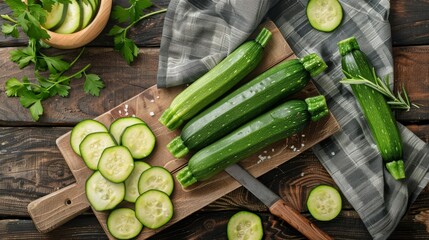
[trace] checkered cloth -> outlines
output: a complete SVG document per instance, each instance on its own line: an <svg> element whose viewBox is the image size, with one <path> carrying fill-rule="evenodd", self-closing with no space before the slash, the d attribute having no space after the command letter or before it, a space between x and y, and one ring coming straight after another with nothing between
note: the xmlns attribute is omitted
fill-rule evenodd
<svg viewBox="0 0 429 240"><path fill-rule="evenodd" d="M403 181L396 181L388 174L359 107L349 87L338 83L343 77L341 70L340 57L336 42L355 35L361 47L377 70L379 76L390 76L393 80L393 61L391 47L391 34L388 20L390 4L387 0L370 1L366 0L341 1L345 15L342 24L332 33L324 33L314 30L309 24L305 14L306 0L238 0L234 1L218 0L172 0L167 11L161 45L158 78L158 87L169 87L191 82L207 71L248 38L265 16L273 20L298 57L314 52L319 54L327 63L329 67L326 73L314 79L319 91L326 96L330 110L334 114L342 129L341 131L312 149L339 187L344 195L358 213L374 239L386 239L393 231L408 208L429 181L429 146L407 129L399 124L400 131L404 146L404 157L407 179Z"/></svg>

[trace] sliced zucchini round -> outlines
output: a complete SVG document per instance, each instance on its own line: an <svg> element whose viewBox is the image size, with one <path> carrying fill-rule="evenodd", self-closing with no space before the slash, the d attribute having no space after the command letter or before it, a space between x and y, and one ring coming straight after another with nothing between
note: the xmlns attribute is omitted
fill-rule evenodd
<svg viewBox="0 0 429 240"><path fill-rule="evenodd" d="M80 4L75 0L71 0L71 1L68 6L64 21L63 22L58 28L52 30L58 33L65 34L69 34L75 32L80 29L80 27L82 23L83 16L82 14L82 10Z"/></svg>
<svg viewBox="0 0 429 240"><path fill-rule="evenodd" d="M340 24L343 18L343 12L341 4L338 0L310 0L307 5L306 10L307 17L312 27L320 31L326 32L330 32L336 29Z"/></svg>
<svg viewBox="0 0 429 240"><path fill-rule="evenodd" d="M134 164L134 168L131 174L125 181L125 186L126 192L124 200L134 203L139 196L138 184L140 177L143 172L151 167L148 163L140 161L135 161Z"/></svg>
<svg viewBox="0 0 429 240"><path fill-rule="evenodd" d="M140 195L136 201L135 206L136 216L143 225L151 229L156 229L161 227L164 225L172 218L174 210L172 202L168 195L161 191L152 189L147 191Z"/></svg>
<svg viewBox="0 0 429 240"><path fill-rule="evenodd" d="M112 236L118 239L131 239L135 237L140 233L143 228L142 223L136 218L135 211L131 209L127 208L119 208L112 211L109 215L107 221L107 227Z"/></svg>
<svg viewBox="0 0 429 240"><path fill-rule="evenodd" d="M99 171L95 171L87 180L85 185L86 191L86 195L91 205L94 209L98 211L102 211L109 210L114 208L124 199L125 193L125 188L124 183L114 183L106 179L102 175Z"/></svg>
<svg viewBox="0 0 429 240"><path fill-rule="evenodd" d="M95 15L95 12L92 7L88 0L79 0L79 3L81 7L82 13L82 23L80 27L80 29L83 29L89 25L93 19Z"/></svg>
<svg viewBox="0 0 429 240"><path fill-rule="evenodd" d="M110 181L117 183L124 182L132 172L134 167L134 160L131 155L129 151L126 147L122 146L114 146L105 149L102 154L99 161L98 165L98 169L103 176Z"/></svg>
<svg viewBox="0 0 429 240"><path fill-rule="evenodd" d="M261 240L263 237L263 227L261 219L257 214L251 212L245 211L240 211L233 215L228 222L227 227L227 236L229 240Z"/></svg>
<svg viewBox="0 0 429 240"><path fill-rule="evenodd" d="M138 118L134 117L123 117L116 119L110 126L109 131L112 135L117 143L120 144L121 144L121 136L123 132L126 128L135 124L142 123L144 123L144 121Z"/></svg>
<svg viewBox="0 0 429 240"><path fill-rule="evenodd" d="M164 168L162 167L157 166L153 166L142 173L138 182L138 190L140 194L141 194L151 189L154 189L159 190L169 195L173 192L174 186L174 181L172 176L170 172Z"/></svg>
<svg viewBox="0 0 429 240"><path fill-rule="evenodd" d="M340 212L342 208L342 200L340 195L338 191L334 188L330 186L326 185L320 185L312 189L307 200L307 207L311 215L316 219L322 221L329 221L335 218Z"/></svg>
<svg viewBox="0 0 429 240"><path fill-rule="evenodd" d="M46 20L43 25L44 28L49 29L58 28L64 21L67 12L68 6L68 4L55 3L52 7L51 11L47 13Z"/></svg>
<svg viewBox="0 0 429 240"><path fill-rule="evenodd" d="M88 168L94 170L98 170L98 163L103 152L106 148L111 147L116 145L115 142L109 133L105 132L96 132L87 135L83 140L79 146L81 156Z"/></svg>
<svg viewBox="0 0 429 240"><path fill-rule="evenodd" d="M121 137L121 144L129 149L132 155L136 159L141 159L148 156L153 150L155 145L156 140L155 136L150 129L145 123L138 123L140 124L135 124L126 128L123 133Z"/></svg>
<svg viewBox="0 0 429 240"><path fill-rule="evenodd" d="M81 143L86 136L91 133L98 132L108 132L107 128L101 123L95 120L89 119L80 122L73 128L71 132L70 139L71 146L74 152L80 156L81 156L80 149L79 147Z"/></svg>

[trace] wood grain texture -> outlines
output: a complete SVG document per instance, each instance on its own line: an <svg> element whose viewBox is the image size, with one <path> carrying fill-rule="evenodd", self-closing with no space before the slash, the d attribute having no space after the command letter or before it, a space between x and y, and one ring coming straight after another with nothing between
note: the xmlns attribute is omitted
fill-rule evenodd
<svg viewBox="0 0 429 240"><path fill-rule="evenodd" d="M397 0L391 2L391 9L389 19L391 23L393 46L412 45L429 45L429 17L426 10L429 6L429 0L417 0L413 1L405 0ZM129 37L136 40L138 46L153 47L159 46L160 44L164 14L160 14L138 23L130 32ZM114 20L110 20L104 31L88 46L113 46L113 39L106 34L114 24ZM27 39L22 33L20 39L14 39L0 34L0 47L8 46L21 46L26 45ZM162 8L167 8L170 0L151 0L154 4ZM10 14L10 10L3 4L5 0L0 0L0 14ZM125 6L127 0L115 0L114 4ZM0 24L3 23L3 19L0 19Z"/></svg>
<svg viewBox="0 0 429 240"><path fill-rule="evenodd" d="M22 35L18 40L0 35L0 126L16 126L0 128L0 239L107 239L104 231L91 211L87 211L81 216L46 234L39 233L30 219L27 210L27 203L74 183L74 178L55 144L55 139L70 130L72 125L84 118L93 118L146 89L155 83L155 79L144 74L156 76L157 60L149 55L140 55L136 63L128 67L120 56L111 49L113 40L105 34L114 23L109 21L108 26L88 47L82 61L93 64L95 69L101 73L108 86L103 91L100 99L84 95L81 83L74 82L71 99L57 98L49 101L49 113L44 116L41 123L32 122L26 110L22 108L16 99L4 98L4 82L7 76L21 77L31 72L27 70L20 70L8 60L10 50L17 46L25 46L28 40ZM239 188L219 199L178 223L156 235L151 239L225 239L225 231L228 218L238 210L246 209L257 212L263 218L265 239L306 239L281 219L267 213L267 208L244 188ZM314 186L320 183L334 184L332 179L311 152L307 151L258 178L265 184L312 220L306 209L305 200L309 190ZM428 0L399 0L390 2L391 6L390 18L394 53L404 45L429 45L428 28ZM429 239L428 218L429 187L426 187L401 221L390 239ZM337 239L371 239L360 218L346 201L343 210L338 218L330 222L318 222L321 228ZM160 14L139 23L130 33L130 37L137 39L137 44L142 47L159 47L161 37L164 14ZM429 134L428 121L407 115L402 122L428 144ZM395 63L402 57L411 62L408 67L421 70L421 65L426 66L428 61L416 61L425 56L412 50L405 55L395 56ZM401 68L400 71L407 71L403 81L419 82L415 76L427 78L427 75ZM414 84L408 89L412 98L420 93L419 84ZM0 14L10 13L3 0L0 0ZM167 7L169 0L151 0L162 7ZM140 52L154 51L153 56L157 57L158 49L144 48ZM122 4L128 0L114 0ZM0 25L4 22L0 17ZM57 53L67 53L65 50Z"/></svg>
<svg viewBox="0 0 429 240"><path fill-rule="evenodd" d="M269 208L271 213L280 218L283 219L293 227L309 239L312 240L328 240L333 239L323 231L314 223L309 220L302 215L296 210L287 205L281 198L280 200L276 202Z"/></svg>
<svg viewBox="0 0 429 240"><path fill-rule="evenodd" d="M50 106L45 108L45 113L37 124L32 120L28 111L21 106L18 99L6 97L4 93L4 84L7 79L14 77L33 76L33 72L29 69L20 69L8 59L9 53L13 48L0 48L0 64L4 72L0 76L0 102L5 103L0 105L0 125L20 124L35 125L61 124L72 125L84 118L93 118L109 110L151 86L156 83L159 48L144 48L140 50L140 56L132 66L128 66L115 50L108 48L87 48L80 62L76 65L76 69L90 63L92 66L90 71L100 75L106 84L99 97L93 97L83 92L83 80L74 80L71 84L72 89L68 98L54 97L43 102L44 106ZM394 48L395 70L395 86L405 86L412 101L421 105L421 108L408 112L400 111L397 117L399 121L404 123L428 120L429 96L429 46L420 46L418 47L404 47ZM54 50L58 55L70 52L70 56L75 56L78 51ZM416 78L415 72L423 73ZM94 104L100 107L93 108Z"/></svg>
<svg viewBox="0 0 429 240"><path fill-rule="evenodd" d="M104 0L100 1L97 12L95 16L91 21L88 26L79 31L69 34L62 34L54 32L47 30L50 38L44 41L53 47L61 49L73 49L82 47L86 45L92 41L102 32L106 25L109 19L112 8L112 0Z"/></svg>
<svg viewBox="0 0 429 240"><path fill-rule="evenodd" d="M59 152L55 144L55 139L67 132L70 128L15 128L0 128L0 169L2 169L0 175L0 216L29 216L26 208L27 204L33 200L71 184L75 181L68 166Z"/></svg>
<svg viewBox="0 0 429 240"><path fill-rule="evenodd" d="M412 111L398 111L396 116L398 121L406 122L429 121L429 46L415 46L413 47L399 47L394 49L393 53L395 60L394 65L395 87L396 91L401 90L403 85L408 93L411 101L421 106L418 108L413 108Z"/></svg>
<svg viewBox="0 0 429 240"><path fill-rule="evenodd" d="M98 98L84 93L83 88L83 79L75 80L71 81L71 88L70 95L66 98L56 96L43 102L44 110L44 114L37 124L32 120L28 110L23 108L19 102L19 99L7 97L4 92L4 83L10 78L14 77L21 78L28 75L32 80L34 78L32 70L27 68L22 70L9 60L9 52L14 48L0 48L0 66L2 66L2 73L0 77L0 115L0 124L4 125L17 123L45 125L50 124L61 124L72 125L83 119L89 118L93 118L113 108L128 99L136 95L156 83L156 76L158 61L159 50L155 48L146 48L140 50L140 55L133 66L128 66L125 62L119 55L119 53L110 48L87 48L78 63L74 69L80 69L87 64L92 64L89 72L98 74L102 78L106 85ZM70 57L78 55L78 51L74 50L54 50L58 54L70 53Z"/></svg>
<svg viewBox="0 0 429 240"><path fill-rule="evenodd" d="M393 46L408 45L429 45L429 16L428 12L429 4L429 0L414 0L412 1L406 0L394 1L390 1L391 9L389 18L391 26Z"/></svg>
<svg viewBox="0 0 429 240"><path fill-rule="evenodd" d="M136 41L136 44L141 47L159 47L161 39L162 29L165 13L159 14L143 20L136 24L134 26L128 33L128 37ZM108 23L101 33L93 41L88 44L88 46L101 47L113 47L113 37L106 35L114 25L117 24L113 19L109 19ZM19 38L15 39L11 37L6 37L4 34L0 34L0 47L26 46L28 39L22 32ZM152 0L151 2L155 5L149 9L152 10L158 10L163 8L167 8L170 1L168 0ZM10 10L4 2L4 0L0 0L0 14L11 14ZM114 0L112 5L128 6L128 0ZM0 18L0 26L6 21Z"/></svg>
<svg viewBox="0 0 429 240"><path fill-rule="evenodd" d="M107 126L117 118L125 115L133 115L144 120L153 131L157 138L157 144L153 152L145 161L154 166L164 166L173 173L177 172L186 163L185 159L173 159L164 146L177 135L177 131L172 132L160 124L157 119L183 87L164 89L159 89L154 85L140 94L126 101L120 105L96 118L98 120ZM337 131L339 127L332 115L320 121L312 123L303 131L303 138L297 134L285 140L280 141L263 151L265 153L269 152L270 159L265 161L258 161L258 157L262 152L240 162L245 168L255 176L259 176L267 172L272 168L280 165L284 162L291 159L320 141ZM167 227L179 221L185 217L207 205L214 200L239 187L238 183L225 173L221 173L210 181L200 183L188 189L176 188L172 195L172 199L175 210L174 216L165 227L157 230L144 229L138 238L146 238ZM286 41L282 38L276 27L271 21L263 25L271 30L274 36L265 49L266 53L260 65L259 71L263 71L283 60L291 57L292 51L283 51L287 45ZM57 144L72 172L78 185L83 184L91 173L80 158L74 153L70 146L70 132L57 139ZM29 208L34 222L43 231L50 230L57 226L49 226L50 221L38 221L43 218L39 215L45 212L44 208L50 208L45 204L31 204ZM296 96L300 98L317 95L317 89L311 83ZM107 234L110 238L106 225L107 212L94 212ZM46 202L50 202L49 197L54 197L56 193L53 193L43 199ZM300 146L292 150L291 145ZM78 206L85 206L84 202ZM61 218L60 211L57 218ZM41 207L33 210L32 207ZM179 186L177 180L175 185ZM152 112L153 116L148 114Z"/></svg>
<svg viewBox="0 0 429 240"><path fill-rule="evenodd" d="M16 179L23 178L22 171L39 172L39 183L29 182L24 186L5 184L5 181L0 181L0 213L7 213L1 217L10 219L0 220L0 239L58 239L66 237L84 239L102 239L106 238L103 230L94 216L81 216L46 234L38 233L31 220L16 219L16 216L28 217L26 210L28 202L73 182L69 177L60 178L52 177L56 174L71 176L67 166L51 167L59 162L54 158L60 154L57 147L52 145L52 141L45 140L51 143L45 147L44 164L33 164L28 166L16 163L15 171L6 176L10 179ZM245 209L259 213L267 217L263 220L267 239L304 239L299 233L278 218L266 213L268 209L243 187L238 189L217 200L194 214L153 237L153 239L170 239L175 236L179 239L196 239L200 237L212 237L216 231L219 240L223 237L227 218L237 211ZM314 221L308 214L305 205L305 199L310 189L319 183L334 184L332 180L311 151L307 151L293 159L283 164L260 177L260 181L277 193L284 199L296 206L302 206L299 211ZM323 229L337 239L369 239L362 222L348 203L344 203L343 210L338 218L328 223L316 222ZM429 188L425 188L391 237L398 240L402 235L402 239L423 239L429 236L423 223L418 221L416 217L420 212L429 211L427 203L429 199ZM15 138L12 143L10 136L32 136L33 142L44 142L45 128L34 128L30 134L27 128L1 128L0 136L9 131L8 137L0 139L0 145L5 139L9 141L6 146L13 146L17 149L23 149L20 154L24 156L30 156L40 147L24 142L24 138ZM14 163L16 155L8 151L8 160ZM8 166L3 155L0 159L1 169ZM56 132L58 136L71 129L62 127L62 131ZM25 201L19 200L25 195L30 200ZM418 134L425 134L425 132L414 131ZM214 214L219 217L213 219ZM60 161L65 165L64 159ZM14 201L9 201L11 196ZM60 173L64 170L69 172ZM25 148L21 147L29 145Z"/></svg>

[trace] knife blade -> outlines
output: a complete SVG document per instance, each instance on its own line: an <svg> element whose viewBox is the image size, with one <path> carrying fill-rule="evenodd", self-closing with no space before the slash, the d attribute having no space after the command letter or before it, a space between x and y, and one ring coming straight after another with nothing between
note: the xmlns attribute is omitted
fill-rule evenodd
<svg viewBox="0 0 429 240"><path fill-rule="evenodd" d="M233 164L225 169L225 171L240 183L254 195L263 203L268 207L270 212L274 215L278 216L284 220L301 233L309 239L326 239L324 240L332 239L328 234L323 231L301 214L295 209L289 206L285 201L254 177L243 168L237 164Z"/></svg>

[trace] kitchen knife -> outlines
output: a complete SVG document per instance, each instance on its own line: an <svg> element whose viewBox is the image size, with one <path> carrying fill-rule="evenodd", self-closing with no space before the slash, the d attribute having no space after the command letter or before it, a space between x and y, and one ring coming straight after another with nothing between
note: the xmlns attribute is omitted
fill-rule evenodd
<svg viewBox="0 0 429 240"><path fill-rule="evenodd" d="M309 239L315 239L322 240L332 239L329 235L324 232L293 208L287 205L282 199L254 177L250 174L247 171L237 164L233 164L224 170L240 183L254 195L263 203L267 206L272 214L277 216L281 218Z"/></svg>

